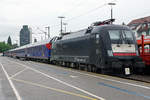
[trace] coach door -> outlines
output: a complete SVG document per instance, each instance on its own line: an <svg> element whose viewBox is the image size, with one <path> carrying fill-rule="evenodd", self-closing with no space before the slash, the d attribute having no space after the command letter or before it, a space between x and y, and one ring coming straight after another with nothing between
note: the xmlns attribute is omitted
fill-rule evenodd
<svg viewBox="0 0 150 100"><path fill-rule="evenodd" d="M102 64L102 48L103 48L101 44L101 39L100 34L96 33L98 34L95 34L95 42L96 46L95 44L96 49L95 47L96 59L96 63L98 66L99 67L103 67L101 66Z"/></svg>

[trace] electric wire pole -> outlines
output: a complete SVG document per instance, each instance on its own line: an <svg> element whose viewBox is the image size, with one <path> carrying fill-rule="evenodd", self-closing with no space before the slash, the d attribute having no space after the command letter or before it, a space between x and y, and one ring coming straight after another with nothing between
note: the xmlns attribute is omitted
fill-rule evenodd
<svg viewBox="0 0 150 100"><path fill-rule="evenodd" d="M63 31L62 26L63 24L62 19L66 17L63 16L59 16L57 17L61 19L60 25L61 23L60 35L62 35Z"/></svg>
<svg viewBox="0 0 150 100"><path fill-rule="evenodd" d="M113 7L112 6L117 4L115 3L109 3L107 4L111 6L111 18L112 20L113 18Z"/></svg>
<svg viewBox="0 0 150 100"><path fill-rule="evenodd" d="M48 38L50 38L50 26L48 26L44 28L48 29Z"/></svg>

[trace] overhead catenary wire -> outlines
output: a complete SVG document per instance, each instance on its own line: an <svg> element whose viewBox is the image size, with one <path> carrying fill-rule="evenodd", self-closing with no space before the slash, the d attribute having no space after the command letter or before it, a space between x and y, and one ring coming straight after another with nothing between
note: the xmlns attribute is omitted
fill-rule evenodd
<svg viewBox="0 0 150 100"><path fill-rule="evenodd" d="M73 17L66 20L64 20L68 23L70 21L74 20L78 18L89 14L96 11L101 8L103 8L103 7L108 5L109 2L114 2L118 0L113 0L111 1L108 2L108 1L92 9L88 11ZM59 27L60 25L61 24L57 24L55 25L51 25L52 29L54 27ZM79 3L77 4L80 5L81 5L82 1ZM73 7L72 9L74 9ZM70 10L69 9L69 11L70 11ZM65 16L65 15L64 14L64 16Z"/></svg>
<svg viewBox="0 0 150 100"><path fill-rule="evenodd" d="M100 6L91 10L81 14L77 16L71 18L66 21L70 21L83 16L88 14L91 13L91 12L96 10L97 9L104 7L106 4L104 4Z"/></svg>
<svg viewBox="0 0 150 100"><path fill-rule="evenodd" d="M88 0L82 0L82 1L78 0L78 1L81 1L76 4L75 4L75 6L68 10L69 10L63 13L62 13L62 15L66 15L67 14L67 15L70 14L70 12L71 12L77 9L78 7L80 7L83 3L85 4L84 2L86 1L87 2ZM77 0L74 0L77 1ZM74 4L74 3L73 4ZM68 13L69 12L69 13Z"/></svg>
<svg viewBox="0 0 150 100"><path fill-rule="evenodd" d="M80 17L84 16L93 12L99 9L104 7L104 6L108 5L108 2L105 3L99 6L88 11L77 16L71 18L65 21L70 21ZM109 1L111 2L115 2L117 0L111 0L113 1Z"/></svg>
<svg viewBox="0 0 150 100"><path fill-rule="evenodd" d="M78 0L79 1L76 5L75 3L75 7L72 8L67 11L62 13L61 15L65 16L69 14L71 14L67 12L73 12L71 11L75 10L80 6L86 1L87 2L89 0ZM61 25L57 24L56 25L52 25L52 27L57 27ZM78 1L76 0L75 0L76 3ZM73 4L74 4L74 3L73 2Z"/></svg>
<svg viewBox="0 0 150 100"><path fill-rule="evenodd" d="M66 19L67 22L75 19L83 16L95 11L96 10L101 8L107 5L109 3L105 3L97 7L86 12L76 16L68 19L67 21ZM53 25L53 27L56 27L60 25L58 23L57 25ZM114 1L116 0L112 0Z"/></svg>

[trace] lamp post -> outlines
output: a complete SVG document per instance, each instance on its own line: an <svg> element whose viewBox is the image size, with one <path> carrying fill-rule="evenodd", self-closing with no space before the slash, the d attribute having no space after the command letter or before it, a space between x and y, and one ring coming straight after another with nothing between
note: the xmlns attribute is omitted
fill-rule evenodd
<svg viewBox="0 0 150 100"><path fill-rule="evenodd" d="M60 25L61 24L60 34L61 36L63 32L62 25L63 24L62 19L66 17L63 16L59 16L57 17L61 19Z"/></svg>
<svg viewBox="0 0 150 100"><path fill-rule="evenodd" d="M111 18L112 20L113 18L113 7L112 6L117 4L115 3L109 3L107 4L111 6Z"/></svg>

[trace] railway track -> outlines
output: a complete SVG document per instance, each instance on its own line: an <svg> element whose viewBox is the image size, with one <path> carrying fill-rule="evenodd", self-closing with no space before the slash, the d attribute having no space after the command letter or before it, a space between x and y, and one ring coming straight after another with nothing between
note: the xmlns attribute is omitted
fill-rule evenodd
<svg viewBox="0 0 150 100"><path fill-rule="evenodd" d="M114 76L126 79L138 81L148 83L150 83L150 75L146 74L141 75L137 74L135 74L128 76L124 76L111 74L107 74L107 75L112 76ZM86 71L84 69L76 69L74 70L79 70ZM98 74L101 74L97 72L95 72ZM58 66L60 65L55 65ZM94 73L93 71L92 73ZM72 67L72 69L73 69L73 68Z"/></svg>
<svg viewBox="0 0 150 100"><path fill-rule="evenodd" d="M138 74L135 74L128 76L117 75L111 74L106 74L110 76L114 76L126 79L137 81L148 83L150 83L150 75L148 74L140 74L142 75ZM87 70L81 69L76 69L79 70L85 71ZM102 73L96 72L97 74L101 74ZM91 73L96 73L94 72L93 72Z"/></svg>
<svg viewBox="0 0 150 100"><path fill-rule="evenodd" d="M122 77L124 78L132 80L140 81L141 82L150 83L150 75L132 75L127 77Z"/></svg>

